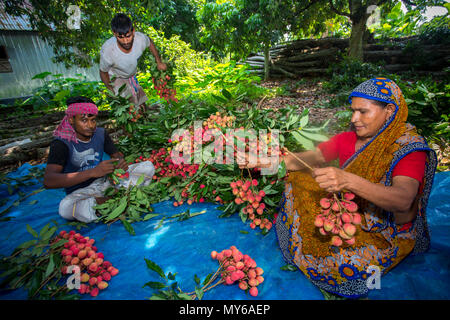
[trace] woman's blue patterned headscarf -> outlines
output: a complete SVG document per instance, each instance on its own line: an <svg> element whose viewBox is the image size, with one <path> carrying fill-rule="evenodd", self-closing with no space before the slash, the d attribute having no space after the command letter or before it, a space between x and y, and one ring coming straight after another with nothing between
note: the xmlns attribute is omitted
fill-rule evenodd
<svg viewBox="0 0 450 320"><path fill-rule="evenodd" d="M380 102L391 103L395 105L397 111L402 98L401 91L395 82L389 79L380 77L378 78L374 78L366 81L357 86L352 92L349 97L349 102L352 103L352 97L359 97L371 100L382 101Z"/></svg>

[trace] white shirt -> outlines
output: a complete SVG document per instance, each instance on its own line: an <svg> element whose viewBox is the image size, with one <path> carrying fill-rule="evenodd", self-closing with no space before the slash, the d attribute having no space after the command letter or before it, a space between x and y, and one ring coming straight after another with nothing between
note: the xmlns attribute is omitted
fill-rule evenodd
<svg viewBox="0 0 450 320"><path fill-rule="evenodd" d="M137 71L137 61L144 51L150 44L150 40L148 36L140 32L135 32L134 42L131 51L128 53L123 52L119 47L116 37L112 37L103 44L100 53L100 60L99 69L103 72L107 72L111 75L114 75L119 78L127 79L135 75Z"/></svg>

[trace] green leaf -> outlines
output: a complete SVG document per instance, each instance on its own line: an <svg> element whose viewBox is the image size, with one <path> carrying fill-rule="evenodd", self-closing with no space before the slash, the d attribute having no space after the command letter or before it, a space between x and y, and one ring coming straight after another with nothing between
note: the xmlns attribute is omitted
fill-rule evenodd
<svg viewBox="0 0 450 320"><path fill-rule="evenodd" d="M327 141L329 138L326 136L321 134L315 133L311 133L303 130L299 133L302 135L307 138L311 140L318 141Z"/></svg>
<svg viewBox="0 0 450 320"><path fill-rule="evenodd" d="M30 240L23 243L18 246L17 249L26 249L32 246L37 243L37 240L35 239L31 240Z"/></svg>
<svg viewBox="0 0 450 320"><path fill-rule="evenodd" d="M149 299L152 300L167 300L164 296L157 294L152 295Z"/></svg>
<svg viewBox="0 0 450 320"><path fill-rule="evenodd" d="M198 299L201 300L204 294L204 291L202 289L196 288L195 291Z"/></svg>
<svg viewBox="0 0 450 320"><path fill-rule="evenodd" d="M47 76L53 74L50 72L44 72L40 73L32 77L32 80L37 79L43 79L47 77Z"/></svg>
<svg viewBox="0 0 450 320"><path fill-rule="evenodd" d="M229 100L232 100L233 98L230 92L225 89L222 89L222 93L225 98Z"/></svg>
<svg viewBox="0 0 450 320"><path fill-rule="evenodd" d="M302 145L305 149L309 150L313 150L314 148L314 144L309 140L302 136L299 132L295 131L291 132L292 135L298 143Z"/></svg>
<svg viewBox="0 0 450 320"><path fill-rule="evenodd" d="M159 215L160 214L154 214L150 213L150 214L145 215L143 219L143 221L146 221L150 219Z"/></svg>
<svg viewBox="0 0 450 320"><path fill-rule="evenodd" d="M250 232L243 230L238 231L242 234L247 234Z"/></svg>
<svg viewBox="0 0 450 320"><path fill-rule="evenodd" d="M128 221L124 218L122 219L120 219L123 224L125 228L130 234L134 236L135 235L135 231L134 229Z"/></svg>
<svg viewBox="0 0 450 320"><path fill-rule="evenodd" d="M307 113L306 115L301 118L300 121L300 125L302 128L306 126L307 125L309 121L309 117Z"/></svg>
<svg viewBox="0 0 450 320"><path fill-rule="evenodd" d="M145 175L143 175L145 174L141 175L136 183L136 186L138 186L143 183L145 179Z"/></svg>
<svg viewBox="0 0 450 320"><path fill-rule="evenodd" d="M213 274L211 273L209 274L208 274L202 284L204 286L208 283L211 278Z"/></svg>
<svg viewBox="0 0 450 320"><path fill-rule="evenodd" d="M159 274L162 278L166 279L166 277L161 267L152 261L148 259L144 258L145 261L147 265L147 269L148 268L153 271L154 271Z"/></svg>
<svg viewBox="0 0 450 320"><path fill-rule="evenodd" d="M196 274L194 276L194 280L197 285L199 285L200 284L200 280Z"/></svg>
<svg viewBox="0 0 450 320"><path fill-rule="evenodd" d="M159 282L148 282L142 286L145 287L147 286L153 289L162 289L167 287L167 285L163 283Z"/></svg>
<svg viewBox="0 0 450 320"><path fill-rule="evenodd" d="M55 232L56 232L57 228L56 226L55 226L51 228L42 235L42 240L48 240L52 237Z"/></svg>
<svg viewBox="0 0 450 320"><path fill-rule="evenodd" d="M33 205L37 203L39 201L37 200L33 200L28 203L29 205Z"/></svg>
<svg viewBox="0 0 450 320"><path fill-rule="evenodd" d="M26 226L27 231L33 236L36 238L38 238L38 235L36 231L28 224Z"/></svg>
<svg viewBox="0 0 450 320"><path fill-rule="evenodd" d="M171 280L175 280L175 275L177 274L172 274L170 271L167 276L168 279Z"/></svg>
<svg viewBox="0 0 450 320"><path fill-rule="evenodd" d="M192 300L192 297L188 295L185 293L180 293L179 292L178 297L184 300Z"/></svg>
<svg viewBox="0 0 450 320"><path fill-rule="evenodd" d="M51 254L49 260L49 264L47 266L46 273L45 271L44 278L46 278L54 271L55 267L54 258L53 254Z"/></svg>
<svg viewBox="0 0 450 320"><path fill-rule="evenodd" d="M282 161L278 170L278 179L281 179L285 177L287 172L285 163L286 162Z"/></svg>
<svg viewBox="0 0 450 320"><path fill-rule="evenodd" d="M108 220L112 220L116 218L121 214L123 213L127 206L127 197L122 197L124 198L121 198L120 202L117 208L116 208L110 213L106 219Z"/></svg>

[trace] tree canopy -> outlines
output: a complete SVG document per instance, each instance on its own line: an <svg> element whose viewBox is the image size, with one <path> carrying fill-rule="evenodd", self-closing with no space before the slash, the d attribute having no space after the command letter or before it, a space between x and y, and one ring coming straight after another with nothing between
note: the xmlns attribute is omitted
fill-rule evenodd
<svg viewBox="0 0 450 320"><path fill-rule="evenodd" d="M194 49L208 51L217 58L229 57L235 59L243 58L252 53L263 51L268 59L268 48L282 40L330 35L335 36L350 36L349 56L361 60L364 41L368 32L366 22L372 12L371 7L376 6L381 8L382 19L388 24L393 24L395 19L390 22L388 16L391 10L399 10L397 0L140 0L136 1L114 0L5 0L5 7L7 12L14 15L24 15L28 17L32 26L55 49L55 62L63 62L68 66L74 65L87 67L97 62L99 50L103 42L112 35L110 28L110 22L115 13L124 12L131 17L137 30L157 29L166 39L176 36ZM422 12L429 6L444 5L446 0L402 0L406 7L416 13L406 14L400 19L411 19L409 30L401 25L391 28L386 27L386 33L411 32L417 19L417 12ZM67 23L73 13L67 9L73 4L77 5L81 12L80 29L70 28Z"/></svg>

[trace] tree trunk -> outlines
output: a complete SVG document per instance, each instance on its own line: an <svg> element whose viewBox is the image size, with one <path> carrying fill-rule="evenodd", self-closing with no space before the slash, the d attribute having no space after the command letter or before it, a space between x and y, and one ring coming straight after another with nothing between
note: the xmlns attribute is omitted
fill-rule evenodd
<svg viewBox="0 0 450 320"><path fill-rule="evenodd" d="M352 20L352 29L350 39L350 43L348 53L349 57L363 62L363 47L364 45L363 40L366 27L367 17L360 17L359 20Z"/></svg>
<svg viewBox="0 0 450 320"><path fill-rule="evenodd" d="M270 50L270 46L269 42L266 42L264 45L264 79L266 82L269 78L270 68L270 56L269 52Z"/></svg>

